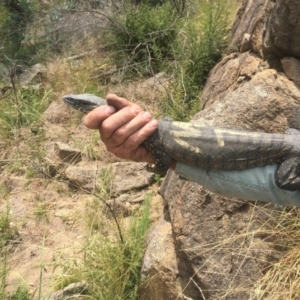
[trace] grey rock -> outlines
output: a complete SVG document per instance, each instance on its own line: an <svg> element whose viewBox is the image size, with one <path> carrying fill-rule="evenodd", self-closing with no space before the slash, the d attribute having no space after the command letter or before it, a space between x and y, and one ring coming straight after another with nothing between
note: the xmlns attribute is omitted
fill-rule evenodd
<svg viewBox="0 0 300 300"><path fill-rule="evenodd" d="M38 64L33 65L30 69L27 69L18 76L18 82L20 86L26 86L30 84L34 84L42 82L42 79L46 72L46 67L43 65L38 63Z"/></svg>
<svg viewBox="0 0 300 300"><path fill-rule="evenodd" d="M240 52L242 53L247 51L251 49L251 35L249 33L245 33L241 43Z"/></svg>
<svg viewBox="0 0 300 300"><path fill-rule="evenodd" d="M81 151L72 147L67 144L60 142L51 142L46 145L46 158L51 161L51 160L55 162L59 162L71 164L76 164L82 160Z"/></svg>
<svg viewBox="0 0 300 300"><path fill-rule="evenodd" d="M176 299L180 300L187 299L198 299L196 289L189 277L184 271L183 265L179 266L177 264L177 256L172 237L172 228L170 223L162 220L154 226L147 236L147 244L148 244L142 268L143 279L143 283L139 289L139 299L144 300L171 300ZM192 297L193 298L187 298L187 296Z"/></svg>
<svg viewBox="0 0 300 300"><path fill-rule="evenodd" d="M66 123L70 118L70 114L68 109L66 105L61 101L53 101L48 107L44 113L44 116L47 121L53 124Z"/></svg>
<svg viewBox="0 0 300 300"><path fill-rule="evenodd" d="M167 74L165 72L161 72L157 74L156 74L152 77L143 82L143 85L151 87L160 91L165 91L165 90L167 86L169 81L168 80Z"/></svg>
<svg viewBox="0 0 300 300"><path fill-rule="evenodd" d="M145 164L143 163L124 162L116 163L104 166L103 164L94 162L82 162L75 166L70 166L66 169L65 173L71 184L75 187L81 188L85 190L98 192L106 185L105 189L109 189L108 193L112 196L116 196L127 192L131 190L139 190L153 183L154 179L154 174L147 172L145 168Z"/></svg>
<svg viewBox="0 0 300 300"><path fill-rule="evenodd" d="M300 24L299 20L300 16L299 3L297 0L278 0L274 2L274 6L269 16L265 35L264 39L266 40L265 44L269 47L263 50L267 53L266 54L274 53L280 58L284 57L289 56L295 57L300 59ZM272 1L266 1L271 3Z"/></svg>
<svg viewBox="0 0 300 300"><path fill-rule="evenodd" d="M148 186L154 182L154 174L146 171L146 163L124 162L120 162L112 164L115 168L115 172L113 184L113 188L114 194L121 194L128 191L133 190L139 190Z"/></svg>
<svg viewBox="0 0 300 300"><path fill-rule="evenodd" d="M72 147L71 147L67 144L61 142L57 142L53 145L55 145L55 152L57 156L62 161L66 163L73 164L75 164L82 160L81 153L81 151Z"/></svg>
<svg viewBox="0 0 300 300"><path fill-rule="evenodd" d="M49 300L59 300L70 299L71 296L73 300L74 299L79 299L81 295L85 293L87 289L87 285L85 281L83 281L81 282L73 283L68 285L68 286L61 290L55 292L51 294Z"/></svg>
<svg viewBox="0 0 300 300"><path fill-rule="evenodd" d="M236 19L232 27L232 38L230 43L229 48L231 52L237 52L243 50L243 46L245 34L249 34L251 38L247 43L247 50L251 49L252 52L260 57L264 57L264 50L262 46L264 42L263 39L264 33L266 29L266 25L270 14L274 5L273 1L269 0L267 1L263 0L247 1L244 0L240 9L238 12Z"/></svg>
<svg viewBox="0 0 300 300"><path fill-rule="evenodd" d="M242 54L234 53L229 55L225 57L210 71L210 75L203 90L202 97L202 104L203 108L209 106L215 102L222 102L226 95L238 88L242 84L248 81L255 74L263 69L264 69L263 62L261 59L254 54L246 52Z"/></svg>
<svg viewBox="0 0 300 300"><path fill-rule="evenodd" d="M281 61L282 67L285 73L289 79L293 81L298 88L300 88L300 60L297 59L293 57L284 57Z"/></svg>
<svg viewBox="0 0 300 300"><path fill-rule="evenodd" d="M257 0L259 1L244 1L233 28L233 37L230 50L237 51L225 57L211 71L202 95L204 110L195 115L191 122L200 122L204 124L239 129L283 133L288 128L300 129L300 92L297 82L299 50L300 41L298 33L300 9L299 2L291 0L269 1ZM173 244L169 244L170 249L174 249L178 271L184 269L185 273L178 272L172 283L164 284L164 290L157 289L157 299L164 299L164 295L174 292L173 285L187 277L192 278L195 288L196 296L186 295L193 299L201 299L246 300L255 298L255 284L264 275L264 271L286 254L283 248L280 252L272 246L272 235L260 234L262 224L266 225L272 217L277 215L279 208L270 204L246 202L235 199L230 199L211 193L195 183L181 180L173 171L169 171L161 186L161 192L167 204L168 212L166 219L171 220ZM145 261L148 265L147 270L156 267L156 274L162 278L170 272L164 267L163 258L160 262L157 253L150 253L158 259L155 263L148 258L150 254L146 252ZM249 44L243 45L245 33L250 35ZM294 57L287 59L278 60L283 56ZM275 57L274 61L268 59L271 56ZM286 75L282 73L281 63ZM247 51L240 54L240 50ZM160 251L152 248L155 252Z"/></svg>
<svg viewBox="0 0 300 300"><path fill-rule="evenodd" d="M108 207L104 207L104 211L106 214L110 214L112 210L114 214L117 215L121 216L125 218L131 215L132 215L133 209L131 208L129 203L125 202L125 203L120 201L117 199L112 199L107 201L106 200L107 205L112 209L110 210L109 211Z"/></svg>
<svg viewBox="0 0 300 300"><path fill-rule="evenodd" d="M299 4L297 0L280 0L276 1L268 0L269 1L259 0L254 1L244 1L239 11L235 22L232 28L232 39L229 48L231 52L236 51L242 52L246 50L250 50L261 58L269 59L269 56L275 56L281 58L289 55L300 59L300 43L299 36L300 32L299 13ZM247 43L247 47L245 47L245 34L250 34L250 39Z"/></svg>

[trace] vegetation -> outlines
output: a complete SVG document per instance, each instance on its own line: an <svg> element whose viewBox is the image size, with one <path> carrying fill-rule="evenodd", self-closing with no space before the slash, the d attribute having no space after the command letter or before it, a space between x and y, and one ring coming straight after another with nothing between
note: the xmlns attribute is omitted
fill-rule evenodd
<svg viewBox="0 0 300 300"><path fill-rule="evenodd" d="M0 14L1 18L0 25L1 30L0 31L0 62L5 62L5 60L12 60L25 58L27 50L21 45L25 37L27 25L32 21L33 17L33 6L31 2L20 0L3 0L0 4Z"/></svg>
<svg viewBox="0 0 300 300"><path fill-rule="evenodd" d="M43 169L45 138L43 131L43 113L51 101L61 98L63 92L93 93L103 95L109 90L118 89L123 94L136 100L145 99L144 105L151 105L157 100L151 91L152 100L147 102L150 96L144 90L139 95L135 83L163 71L168 79L168 85L156 108L156 115L167 115L179 120L188 120L199 108L201 92L210 70L222 57L226 50L231 12L235 10L233 1L220 0L178 1L123 1L121 6L115 6L111 14L104 15L92 1L52 1L53 6L44 3L42 11L40 4L35 1L4 0L0 4L0 64L6 66L0 70L1 86L8 87L7 91L0 89L0 121L1 143L1 169L14 176L22 176L38 185L48 188L56 178L64 179L64 171L55 178L46 178L34 167L38 164ZM140 270L145 247L145 237L150 223L149 211L152 195L148 194L141 209L132 217L129 225L119 216L111 214L112 209L104 203L111 198L112 171L108 168L99 174L100 182L95 185L96 194L87 201L79 221L83 221L87 229L86 239L77 257L63 262L53 259L53 265L46 266L40 261L40 285L34 295L26 283L22 282L11 292L6 291L7 277L10 270L9 259L13 252L14 231L9 209L0 213L0 299L15 300L43 299L42 281L44 269L61 269L54 288L62 288L71 283L85 280L88 286L87 299L136 299L138 287L141 283ZM257 284L254 299L299 299L299 252L299 209L286 209L265 224L269 231L262 227L263 232L274 236L272 241L277 249L286 251L286 255L277 263L266 268L264 275ZM17 78L26 66L42 61L47 61L48 74L44 84L38 88L32 85L25 87L18 87ZM40 227L51 225L52 205L40 198L33 204L32 217ZM89 145L82 141L76 143L89 160L98 160L100 154L92 148L98 146L98 133L92 135ZM113 83L102 82L101 73L116 65L117 80ZM78 61L61 58L95 49L99 52ZM1 205L10 192L10 187L3 181L0 185ZM81 122L82 116L78 114L64 127ZM61 194L70 194L74 191L63 185ZM109 25L104 32L98 29L103 25L103 17ZM72 226L67 216L63 221L63 226ZM48 239L43 237L41 249ZM77 30L72 29L74 24L78 24ZM71 130L71 140L76 134ZM26 223L21 220L20 229ZM78 194L86 192L78 189ZM162 179L156 177L157 183Z"/></svg>
<svg viewBox="0 0 300 300"><path fill-rule="evenodd" d="M147 1L143 1L138 5L133 5L129 2L124 5L121 10L115 10L113 17L113 21L111 24L111 41L109 46L113 51L115 55L115 60L119 68L122 68L127 75L152 75L164 69L164 66L167 66L167 62L175 59L173 50L177 36L183 22L181 19L183 12L178 12L172 4L172 1L167 0L160 5L153 5Z"/></svg>
<svg viewBox="0 0 300 300"><path fill-rule="evenodd" d="M8 273L8 254L10 242L14 239L15 231L12 227L11 223L11 219L9 216L9 207L8 205L6 211L0 212L0 299L6 299L7 295L5 290L6 286L6 280ZM19 285L15 292L9 295L9 300L30 300L28 289L24 286Z"/></svg>
<svg viewBox="0 0 300 300"><path fill-rule="evenodd" d="M269 300L292 299L298 299L300 294L299 289L300 275L299 277L300 245L299 241L300 225L298 218L300 213L299 208L288 208L281 211L270 227L269 232L270 236L274 236L274 248L280 251L286 251L286 254L276 263L267 269L263 277L259 279L256 285L255 295L250 300L259 299Z"/></svg>
<svg viewBox="0 0 300 300"><path fill-rule="evenodd" d="M57 288L62 288L73 282L86 280L89 287L87 292L92 299L114 300L115 299L136 299L137 291L141 280L140 271L142 260L146 245L145 242L145 237L150 224L150 207L152 195L148 194L145 199L143 206L142 213L133 218L131 223L128 229L122 228L124 236L123 242L119 241L118 236L110 236L106 238L99 236L99 232L101 232L101 226L96 229L93 227L90 235L84 248L84 258L82 263L71 261L64 269L63 274L57 281ZM97 216L97 211L94 211Z"/></svg>
<svg viewBox="0 0 300 300"><path fill-rule="evenodd" d="M43 112L44 112L50 102L51 91L47 91L31 89L22 89L18 90L15 90L10 96L5 99L7 100L0 103L0 130L4 137L12 136L22 127L29 127L34 134L39 134L41 133L38 127L39 122Z"/></svg>
<svg viewBox="0 0 300 300"><path fill-rule="evenodd" d="M178 120L188 120L195 112L199 111L199 94L204 85L210 70L221 58L226 48L229 24L228 13L233 6L229 1L218 0L212 1L193 1L188 4L184 0L178 1L178 5L174 7L174 1L168 0L159 5L153 5L153 1L145 1L136 6L125 5L122 10L118 9L113 16L112 29L110 33L111 38L109 46L115 54L115 62L127 76L152 76L159 72L168 72L170 78L174 78L171 92L167 93L165 100L161 104L164 114Z"/></svg>
<svg viewBox="0 0 300 300"><path fill-rule="evenodd" d="M109 88L107 84L98 84L98 74L105 68L116 65L118 75L124 90L128 89L127 82L146 78L160 72L165 72L169 80L169 87L155 113L159 115L166 114L176 119L187 120L199 107L199 96L210 69L221 57L226 45L226 35L229 22L226 18L229 1L220 0L178 1L123 1L121 6L114 3L111 14L104 15L98 8L95 1L59 1L53 1L51 5L35 1L28 2L21 0L5 1L0 2L0 62L1 66L0 77L1 84L0 95L0 128L3 151L11 147L2 168L11 174L24 176L28 183L38 181L46 186L50 184L40 171L44 169L44 137L42 116L49 103L61 95L62 91L69 89L79 93L104 94ZM53 266L46 268L62 269L61 274L56 281L56 288L62 288L71 283L85 280L88 285L88 297L92 299L136 299L138 288L141 282L140 269L146 245L145 238L150 222L149 211L152 195L148 194L141 209L131 219L130 226L124 224L121 216L116 216L110 206L104 203L111 198L112 171L108 168L99 175L101 182L94 187L98 192L91 201L87 202L82 218L89 231L81 252L84 255L60 264L56 261ZM0 215L0 247L1 251L0 264L0 299L30 300L34 297L43 298L42 284L45 266L42 258L40 264L40 282L34 296L25 281L20 282L13 292L6 292L6 284L9 268L10 242L13 236L8 210L6 214ZM29 65L48 61L48 73L41 86L29 85L22 88L19 84L19 78ZM32 210L32 216L38 226L51 226L51 205L38 196ZM96 49L102 54L95 57L87 56L79 64L75 61L62 61L61 56L66 57L78 53L80 48L82 52ZM97 145L98 135L93 136L90 145L76 144L86 152L88 158L93 160L99 157L92 147ZM5 199L10 191L3 181L1 185L1 194ZM44 249L46 238L43 234L40 247ZM102 30L103 19L107 22L106 32ZM139 99L146 97L144 91L137 95ZM63 221L66 227L69 220L66 216ZM76 125L82 116L76 115ZM57 178L64 178L63 171ZM101 218L105 213L110 216Z"/></svg>

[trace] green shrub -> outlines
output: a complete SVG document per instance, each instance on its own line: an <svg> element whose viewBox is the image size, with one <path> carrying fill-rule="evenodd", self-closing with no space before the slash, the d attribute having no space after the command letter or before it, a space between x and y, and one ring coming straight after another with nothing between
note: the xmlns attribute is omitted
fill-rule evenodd
<svg viewBox="0 0 300 300"><path fill-rule="evenodd" d="M32 22L34 14L34 8L33 1L29 2L25 0L3 0L0 6L1 15L0 28L0 61L8 63L8 60L13 59L20 59L24 58L23 46L22 41L24 40L27 26Z"/></svg>
<svg viewBox="0 0 300 300"><path fill-rule="evenodd" d="M199 111L200 107L200 95L210 71L216 63L220 61L226 50L228 39L228 28L231 21L228 16L230 8L233 6L229 0L201 0L190 5L190 10L195 12L190 14L176 41L176 46L172 47L176 50L175 61L177 62L170 65L169 72L173 74L174 81L167 99L162 103L162 107L165 114L175 119L185 121L189 120L192 115Z"/></svg>
<svg viewBox="0 0 300 300"><path fill-rule="evenodd" d="M189 41L189 58L187 62L185 70L186 76L186 80L188 87L190 82L198 87L198 90L204 86L209 72L212 68L221 58L226 49L227 45L228 28L230 20L228 20L228 1L220 0L213 0L207 1L201 0L199 9L202 15L195 17L194 21L189 26L186 33ZM191 92L191 97L194 97L193 92Z"/></svg>
<svg viewBox="0 0 300 300"><path fill-rule="evenodd" d="M28 287L21 285L20 285L14 293L13 293L9 296L9 300L31 300L32 298L32 296L29 291Z"/></svg>
<svg viewBox="0 0 300 300"><path fill-rule="evenodd" d="M145 1L136 6L129 3L125 4L123 10L115 12L112 18L114 21L111 28L112 37L110 46L114 50L116 63L121 68L125 68L126 72L130 73L146 75L152 74L158 72L163 69L166 61L174 59L172 48L181 26L181 11L179 14L172 4L172 1L166 1L161 5L155 6L149 1Z"/></svg>
<svg viewBox="0 0 300 300"><path fill-rule="evenodd" d="M172 80L167 91L167 95L160 103L165 115L170 116L175 119L184 121L189 120L191 115L199 111L201 91L213 66L219 61L226 50L229 26L232 16L229 12L235 9L236 3L229 0L200 0L187 2L183 1L160 1L161 5L154 5L155 1L127 1L125 6L112 16L112 34L111 47L114 53L116 63L125 75L152 75L161 71L167 72Z"/></svg>

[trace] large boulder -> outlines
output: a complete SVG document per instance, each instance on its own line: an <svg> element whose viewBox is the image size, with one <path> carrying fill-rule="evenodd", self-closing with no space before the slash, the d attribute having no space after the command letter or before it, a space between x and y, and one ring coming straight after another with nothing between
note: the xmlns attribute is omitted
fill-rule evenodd
<svg viewBox="0 0 300 300"><path fill-rule="evenodd" d="M230 51L237 52L237 51L244 52L250 50L261 57L264 57L263 46L262 48L263 43L264 33L266 30L267 21L271 11L274 5L273 1L267 0L244 0L242 5L239 11L238 11L236 19L232 27L232 37L230 45Z"/></svg>
<svg viewBox="0 0 300 300"><path fill-rule="evenodd" d="M255 0L244 0L232 29L232 38L230 46L230 50L243 52L250 50L261 57L269 60L269 56L273 56L281 58L287 56L292 56L300 58L300 41L299 37L300 31L300 23L299 2L296 0L279 0L275 1Z"/></svg>
<svg viewBox="0 0 300 300"><path fill-rule="evenodd" d="M272 10L271 14L268 19L267 31L266 31L264 39L265 41L265 53L268 54L273 53L279 57L292 56L300 59L300 16L299 1L295 0L275 0L275 6Z"/></svg>
<svg viewBox="0 0 300 300"><path fill-rule="evenodd" d="M253 292L255 283L263 275L264 269L283 255L271 246L270 241L271 237L258 234L262 229L262 224L267 222L269 216L276 213L275 208L271 205L256 204L223 197L212 194L196 184L180 180L174 172L169 172L163 186L162 193L167 202L171 221L176 252L178 256L189 262L191 279L200 287L205 299L249 299ZM215 101L213 105L198 113L194 118L193 122L226 127L271 132L283 132L289 127L300 128L298 120L300 108L300 90L284 75L273 69L267 69L256 73L250 80L243 83L224 97L222 101ZM222 63L225 69L227 64Z"/></svg>
<svg viewBox="0 0 300 300"><path fill-rule="evenodd" d="M186 293L184 285L177 291L178 300L183 296L187 299L207 299L247 300L255 297L255 285L269 267L286 253L282 249L274 248L272 236L265 229L281 208L269 204L229 199L209 192L197 184L181 180L173 171L169 171L162 185L161 192L166 202L167 214L172 230L173 245L168 238L168 243L175 252L175 258L178 268L176 282L182 282L189 277L188 282L193 284L193 293L197 292L197 296ZM300 13L300 6L295 5L296 1L249 0L244 2L233 27L233 38L231 46L240 51L227 55L211 72L202 95L203 110L196 115L191 122L199 122L203 124L258 131L283 133L289 127L300 129L300 92L297 76L299 67L298 54L298 21L297 17ZM149 266L150 258L146 255L147 269L156 270L160 278L164 278L165 272L164 262L155 261L155 265ZM175 286L168 281L163 293L168 294L168 287ZM153 245L156 241L151 239L148 248L154 249ZM158 299L164 299L162 295L157 295ZM151 253L155 258L160 256ZM181 268L186 271L180 274ZM192 287L188 283L185 287ZM289 27L290 34L286 33ZM155 277L155 271L151 275Z"/></svg>

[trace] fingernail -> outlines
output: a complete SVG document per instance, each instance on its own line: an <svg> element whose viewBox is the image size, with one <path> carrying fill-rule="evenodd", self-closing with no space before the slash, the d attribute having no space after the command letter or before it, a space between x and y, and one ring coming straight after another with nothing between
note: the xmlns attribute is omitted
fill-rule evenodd
<svg viewBox="0 0 300 300"><path fill-rule="evenodd" d="M158 127L158 123L157 120L152 120L149 124L150 126L155 128Z"/></svg>
<svg viewBox="0 0 300 300"><path fill-rule="evenodd" d="M109 115L113 114L116 110L113 106L108 106L105 108L105 112Z"/></svg>
<svg viewBox="0 0 300 300"><path fill-rule="evenodd" d="M133 106L131 108L132 113L136 115L141 111L137 108L138 107Z"/></svg>
<svg viewBox="0 0 300 300"><path fill-rule="evenodd" d="M149 112L145 112L142 114L143 118L145 118L146 120L150 120L152 117L150 113Z"/></svg>

